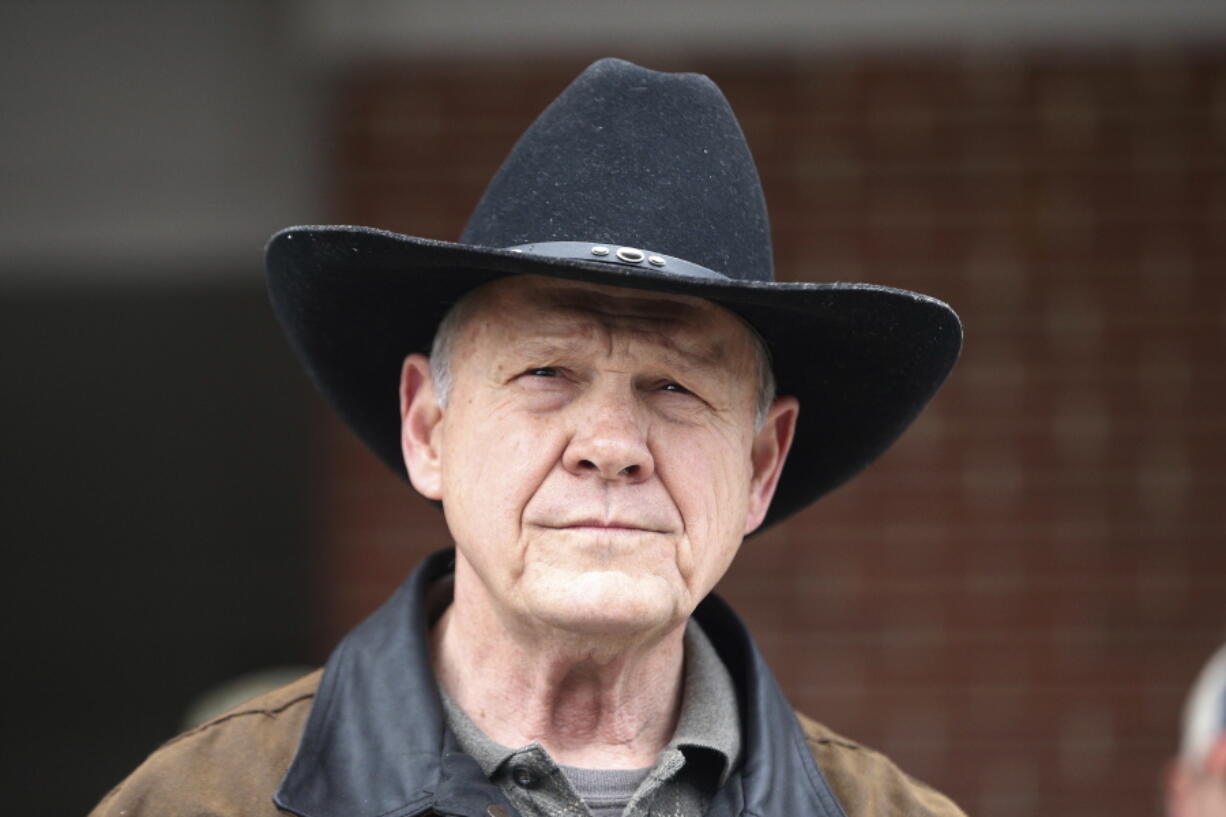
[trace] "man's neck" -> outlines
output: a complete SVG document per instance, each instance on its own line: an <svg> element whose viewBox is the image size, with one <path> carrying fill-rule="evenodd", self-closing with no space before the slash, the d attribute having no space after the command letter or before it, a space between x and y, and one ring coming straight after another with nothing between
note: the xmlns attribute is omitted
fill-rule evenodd
<svg viewBox="0 0 1226 817"><path fill-rule="evenodd" d="M647 643L602 644L560 632L554 638L511 633L494 620L457 602L436 622L430 639L435 671L441 685L478 728L496 742L514 748L538 741L559 764L595 769L640 768L651 766L674 732L681 705L684 623Z"/></svg>

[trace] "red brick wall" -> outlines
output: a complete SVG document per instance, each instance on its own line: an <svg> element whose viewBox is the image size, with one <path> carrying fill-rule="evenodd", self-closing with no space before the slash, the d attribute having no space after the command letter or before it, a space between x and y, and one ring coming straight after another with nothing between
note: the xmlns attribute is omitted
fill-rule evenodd
<svg viewBox="0 0 1226 817"><path fill-rule="evenodd" d="M851 54L803 59L647 60L653 67L705 71L721 84L742 121L760 167L772 215L780 280L868 280L932 293L956 306L967 326L966 352L949 383L903 440L860 478L788 523L748 543L721 589L744 614L797 706L885 752L980 815L1146 815L1156 813L1160 765L1173 750L1182 695L1200 662L1226 634L1226 366L1226 48L1031 52L988 56ZM331 115L335 218L452 240L512 141L585 61L379 64L350 69L336 82ZM321 645L330 642L380 601L422 554L448 542L440 517L390 477L329 418L321 418Z"/></svg>

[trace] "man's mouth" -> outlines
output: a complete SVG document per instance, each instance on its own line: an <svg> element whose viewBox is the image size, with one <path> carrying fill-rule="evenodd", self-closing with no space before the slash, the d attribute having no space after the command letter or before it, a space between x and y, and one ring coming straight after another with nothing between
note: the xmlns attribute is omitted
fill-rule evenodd
<svg viewBox="0 0 1226 817"><path fill-rule="evenodd" d="M620 532L633 533L667 533L662 527L646 522L641 522L636 520L589 518L582 518L555 523L544 524L540 526L558 530L593 531L616 533Z"/></svg>

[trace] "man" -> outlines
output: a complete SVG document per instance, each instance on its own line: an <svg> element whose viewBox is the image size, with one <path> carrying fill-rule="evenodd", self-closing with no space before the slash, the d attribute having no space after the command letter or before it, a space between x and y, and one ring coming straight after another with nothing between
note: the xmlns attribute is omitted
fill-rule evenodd
<svg viewBox="0 0 1226 817"><path fill-rule="evenodd" d="M1226 645L1222 645L1206 664L1192 688L1185 705L1180 753L1168 771L1166 791L1167 810L1169 817L1226 817Z"/></svg>
<svg viewBox="0 0 1226 817"><path fill-rule="evenodd" d="M613 59L590 66L532 125L491 183L458 245L346 226L283 230L268 245L269 292L288 335L320 387L358 434L424 496L441 504L456 548L429 558L390 601L342 641L322 672L236 709L165 746L101 804L98 814L274 814L276 808L306 817L442 814L469 815L953 815L957 808L877 755L792 712L739 619L711 591L747 535L803 507L862 468L902 431L943 380L960 350L960 324L948 306L924 296L875 286L774 283L765 208L753 162L727 102L705 76L659 74Z"/></svg>

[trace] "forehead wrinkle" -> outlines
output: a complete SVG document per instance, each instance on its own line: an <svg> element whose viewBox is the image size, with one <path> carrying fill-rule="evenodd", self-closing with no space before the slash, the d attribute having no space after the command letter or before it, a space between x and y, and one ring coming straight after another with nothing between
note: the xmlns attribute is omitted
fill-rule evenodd
<svg viewBox="0 0 1226 817"><path fill-rule="evenodd" d="M666 363L687 374L730 368L739 376L755 368L752 333L737 316L709 302L698 299L636 294L606 286L573 286L566 282L534 276L517 276L482 286L472 294L474 305L461 336L465 345L490 330L503 337L494 344L503 351L556 358L577 351L586 343L597 342L596 333L605 335L606 354L613 355L615 330L622 329L643 337L668 352ZM587 319L580 323L565 320L567 315ZM632 343L621 344L632 353Z"/></svg>
<svg viewBox="0 0 1226 817"><path fill-rule="evenodd" d="M543 360L557 358L603 346L605 356L612 357L620 351L632 358L641 357L641 350L635 347L650 346L662 350L665 363L684 373L718 369L732 358L727 340L711 338L695 338L693 343L681 342L659 322L612 320L597 316L584 316L594 318L594 323L585 321L583 326L561 326L545 320L533 326L533 334L512 344L511 348L519 356Z"/></svg>
<svg viewBox="0 0 1226 817"><path fill-rule="evenodd" d="M537 294L555 310L594 320L604 330L609 355L613 354L615 337L618 332L627 332L668 350L672 364L685 371L716 368L729 359L729 341L703 329L710 326L712 316L704 309L678 300L636 297L632 295L617 295L575 289L545 290ZM541 334L571 334L574 328L560 328L555 332L544 331L540 326ZM680 343L679 334L688 335L692 342Z"/></svg>

